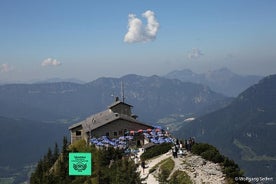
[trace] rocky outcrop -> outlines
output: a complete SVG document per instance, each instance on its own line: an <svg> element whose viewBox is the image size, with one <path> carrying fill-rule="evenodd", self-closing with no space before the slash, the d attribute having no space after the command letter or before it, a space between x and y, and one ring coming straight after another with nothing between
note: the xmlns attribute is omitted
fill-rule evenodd
<svg viewBox="0 0 276 184"><path fill-rule="evenodd" d="M141 178L144 179L144 183L151 184L159 184L158 179L157 177L160 171L161 170L157 169L153 172L151 173L148 172L154 167L158 167L158 163L159 165L161 161L170 157L174 161L175 165L173 170L172 170L168 179L169 180L173 173L178 170L180 171L184 171L189 177L192 183L197 184L205 183L206 184L212 184L216 183L221 184L226 183L226 179L225 176L222 171L222 167L218 164L208 161L204 159L199 156L191 154L192 153L187 153L183 156L177 158L173 158L171 152L166 153L160 156L146 162L146 164L147 168L144 170L144 174L141 168L139 166L139 170L141 174Z"/></svg>
<svg viewBox="0 0 276 184"><path fill-rule="evenodd" d="M212 184L215 183L219 183L221 184L226 183L225 175L222 172L222 167L218 164L208 161L204 159L199 156L191 154L187 154L187 155L181 158L174 159L176 164L175 166L180 168L177 169L185 171L190 177L190 178L193 182L194 183L208 183Z"/></svg>

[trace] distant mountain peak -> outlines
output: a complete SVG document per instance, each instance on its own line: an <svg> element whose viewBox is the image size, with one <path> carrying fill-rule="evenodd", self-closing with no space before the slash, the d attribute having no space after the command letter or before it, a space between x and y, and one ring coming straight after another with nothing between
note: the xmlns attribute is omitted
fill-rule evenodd
<svg viewBox="0 0 276 184"><path fill-rule="evenodd" d="M230 70L228 68L224 67L225 68L222 68L215 70L207 72L205 75L206 78L209 78L209 80L219 80L217 79L224 80L228 80L236 76L238 76L238 74L234 73Z"/></svg>
<svg viewBox="0 0 276 184"><path fill-rule="evenodd" d="M264 77L261 81L260 79L259 84L262 83L264 83L274 81L276 80L276 74L272 75L271 75Z"/></svg>
<svg viewBox="0 0 276 184"><path fill-rule="evenodd" d="M226 67L222 67L222 68L212 71L215 72L222 72L235 73L233 72L228 68Z"/></svg>
<svg viewBox="0 0 276 184"><path fill-rule="evenodd" d="M174 77L181 76L188 76L199 75L195 73L191 70L189 69L183 69L181 70L176 70L169 72L166 76Z"/></svg>
<svg viewBox="0 0 276 184"><path fill-rule="evenodd" d="M129 81L136 80L140 80L145 78L145 77L140 75L134 74L129 74L125 75L118 79L125 80L131 80Z"/></svg>
<svg viewBox="0 0 276 184"><path fill-rule="evenodd" d="M227 96L236 96L250 86L258 82L262 77L260 76L253 76L239 75L233 72L229 69L225 67L219 69L207 72L208 73L199 74L195 73L188 69L178 70L173 71L164 76L167 78L174 79L178 79L184 82L189 82L202 84L206 86L209 86L212 90L223 94Z"/></svg>
<svg viewBox="0 0 276 184"><path fill-rule="evenodd" d="M43 80L39 80L31 82L31 83L35 83L33 84L37 83L41 84L46 83L55 83L66 82L70 82L72 83L83 84L87 82L74 78L67 78L61 79L63 78L53 77L55 78L51 78Z"/></svg>

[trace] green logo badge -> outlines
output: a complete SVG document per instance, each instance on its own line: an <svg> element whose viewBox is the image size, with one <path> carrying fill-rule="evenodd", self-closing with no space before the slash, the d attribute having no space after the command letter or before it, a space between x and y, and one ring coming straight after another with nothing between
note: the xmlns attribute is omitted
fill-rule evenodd
<svg viewBox="0 0 276 184"><path fill-rule="evenodd" d="M91 158L92 158L91 153L69 153L69 175L91 175L92 171Z"/></svg>

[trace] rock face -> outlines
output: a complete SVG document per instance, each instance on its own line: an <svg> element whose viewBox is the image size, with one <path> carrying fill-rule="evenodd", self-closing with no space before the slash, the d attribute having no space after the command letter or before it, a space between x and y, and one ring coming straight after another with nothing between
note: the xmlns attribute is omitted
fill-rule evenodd
<svg viewBox="0 0 276 184"><path fill-rule="evenodd" d="M175 159L175 163L179 162L179 163L175 165L180 170L182 170L186 172L194 183L219 183L221 184L226 183L225 175L222 173L222 169L220 165L206 160L198 156L190 154L189 154L184 157Z"/></svg>
<svg viewBox="0 0 276 184"><path fill-rule="evenodd" d="M173 158L171 152L166 153L168 154L164 154L157 157L153 159L148 161L146 164L147 168L142 173L141 167L139 167L139 170L141 174L141 178L145 178L144 183L157 184L159 184L158 179L157 177L159 173L159 169L156 169L153 173L149 173L150 170L157 165L163 160L168 158L171 157L175 164L174 169L172 170L168 179L170 179L170 178L175 171L180 170L178 171L183 171L189 176L192 183L197 184L201 184L203 183L208 184L212 184L216 183L221 184L227 183L226 180L225 176L222 172L222 167L219 165L204 159L199 156L188 153L184 156L176 158Z"/></svg>

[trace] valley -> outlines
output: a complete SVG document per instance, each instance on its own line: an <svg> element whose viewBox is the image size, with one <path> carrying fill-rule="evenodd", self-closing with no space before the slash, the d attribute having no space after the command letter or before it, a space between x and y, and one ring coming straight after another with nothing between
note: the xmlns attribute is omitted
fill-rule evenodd
<svg viewBox="0 0 276 184"><path fill-rule="evenodd" d="M83 84L70 83L66 82L35 84L9 84L0 86L0 108L1 112L0 125L2 130L0 148L6 151L1 153L1 163L2 177L7 178L16 174L18 169L30 172L27 168L38 160L48 147L52 146L54 142L69 134L68 127L74 123L78 122L90 114L98 112L113 100L114 96L120 96L122 91L122 80L124 84L124 93L127 101L135 105L135 114L139 114L139 119L153 125L160 125L173 134L181 138L194 137L200 141L213 144L224 154L237 161L250 174L261 174L268 171L272 176L275 161L274 152L274 143L262 144L273 139L275 125L273 97L274 91L266 86L274 86L274 76L267 77L258 84L251 87L236 98L229 98L215 92L203 85L155 76L146 77L131 74L118 78L100 78L94 81ZM18 157L13 146L17 144L16 149L22 150L25 157ZM259 162L259 168L264 164L267 169L257 169L252 171L251 167ZM8 159L11 155L14 158L12 162ZM266 81L273 81L268 85ZM217 139L217 137L224 137L224 139ZM34 140L33 137L40 137ZM256 125L251 124L256 121ZM259 91L263 89L268 91Z"/></svg>

